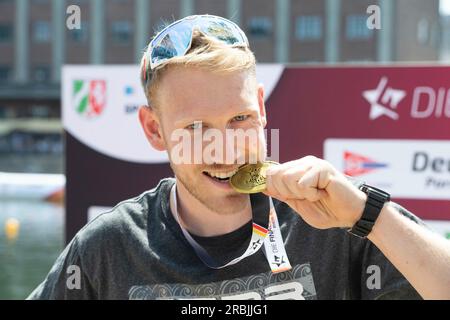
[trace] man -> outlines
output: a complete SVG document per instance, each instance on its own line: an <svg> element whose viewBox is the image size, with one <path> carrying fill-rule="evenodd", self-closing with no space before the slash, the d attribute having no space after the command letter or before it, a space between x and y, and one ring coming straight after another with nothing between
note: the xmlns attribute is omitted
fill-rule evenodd
<svg viewBox="0 0 450 320"><path fill-rule="evenodd" d="M419 298L418 293L373 243L385 247L382 239L391 218L420 222L412 214L390 202L388 195L371 187L351 182L325 161L311 156L268 168L265 195L258 193L250 196L232 189L229 180L245 162L264 162L266 153L263 129L266 124L263 87L257 84L255 74L255 59L244 33L232 22L216 16L192 16L175 22L162 31L152 40L141 61L141 79L149 103L139 109L139 120L151 145L158 150L167 150L175 178L164 179L153 189L135 198L124 201L86 225L63 251L44 282L30 295L30 299L182 299L190 298L233 299L384 299ZM180 161L180 154L188 154L196 148L189 144L179 152L179 140L173 138L173 133L182 130L191 142L199 140L198 129L224 133L223 144L197 162ZM226 130L256 132L257 143L240 145L232 157L226 157L234 147ZM379 203L373 207L374 199Z"/></svg>

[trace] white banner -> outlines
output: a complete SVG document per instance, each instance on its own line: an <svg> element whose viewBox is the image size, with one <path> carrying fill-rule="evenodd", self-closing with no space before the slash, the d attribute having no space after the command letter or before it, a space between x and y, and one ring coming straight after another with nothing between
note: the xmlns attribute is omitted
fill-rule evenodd
<svg viewBox="0 0 450 320"><path fill-rule="evenodd" d="M450 141L440 140L387 140L365 139L326 139L324 146L324 158L331 163L339 170L362 181L385 190L395 198L416 199L433 199L450 200Z"/></svg>
<svg viewBox="0 0 450 320"><path fill-rule="evenodd" d="M98 152L117 159L133 162L144 163L157 163L168 162L167 154L153 149L147 140L139 123L137 113L139 107L146 104L146 99L139 78L139 67L135 65L111 65L107 66L69 65L63 67L62 76L62 115L64 128L79 141ZM279 80L283 70L283 65L270 64L257 66L257 75L258 81L264 84L267 99Z"/></svg>
<svg viewBox="0 0 450 320"><path fill-rule="evenodd" d="M146 138L138 121L137 111L140 106L147 103L139 81L139 68L135 66L64 66L62 75L63 91L62 97L63 121L64 128L72 135L86 145L98 152L117 159L134 162L145 163L158 163L167 161L167 156L165 152L160 152L152 148Z"/></svg>

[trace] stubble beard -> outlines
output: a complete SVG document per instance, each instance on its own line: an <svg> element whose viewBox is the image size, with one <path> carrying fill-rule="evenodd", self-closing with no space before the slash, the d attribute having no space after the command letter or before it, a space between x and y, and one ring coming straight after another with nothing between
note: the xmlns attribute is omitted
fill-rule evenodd
<svg viewBox="0 0 450 320"><path fill-rule="evenodd" d="M199 183L189 183L193 180L176 171L172 166L172 168L175 173L178 182L182 184L187 191L198 201L207 208L212 211L220 215L227 215L234 214L240 212L246 208L247 204L247 195L238 193L226 194L222 196L214 195L208 195L208 190L201 190L201 187L199 187Z"/></svg>

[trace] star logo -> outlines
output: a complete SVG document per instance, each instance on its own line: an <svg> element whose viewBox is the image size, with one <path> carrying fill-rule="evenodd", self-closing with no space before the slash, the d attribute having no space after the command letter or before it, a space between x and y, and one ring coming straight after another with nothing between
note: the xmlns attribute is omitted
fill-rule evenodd
<svg viewBox="0 0 450 320"><path fill-rule="evenodd" d="M254 250L261 244L261 240L259 238L258 240L253 242L252 245L252 247Z"/></svg>
<svg viewBox="0 0 450 320"><path fill-rule="evenodd" d="M395 89L386 85L388 81L387 77L382 77L376 89L363 91L363 97L370 103L371 107L369 117L372 121L384 115L394 120L398 120L399 116L395 110L400 102L406 95L406 91Z"/></svg>
<svg viewBox="0 0 450 320"><path fill-rule="evenodd" d="M281 258L276 255L274 255L274 262L271 264L275 264L278 268L279 267L287 261L284 260L284 256L281 256Z"/></svg>

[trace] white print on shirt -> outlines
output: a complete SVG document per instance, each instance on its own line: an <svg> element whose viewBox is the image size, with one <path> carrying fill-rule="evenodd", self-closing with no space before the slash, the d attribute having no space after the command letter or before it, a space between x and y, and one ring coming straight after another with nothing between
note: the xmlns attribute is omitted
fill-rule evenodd
<svg viewBox="0 0 450 320"><path fill-rule="evenodd" d="M200 284L195 285L178 283L172 284L164 284L133 286L129 291L129 299L134 300L161 299L200 299L223 300L284 300L288 299L301 300L312 300L317 298L310 263L297 265L290 270L285 272L275 274L270 271L266 273L212 283Z"/></svg>

